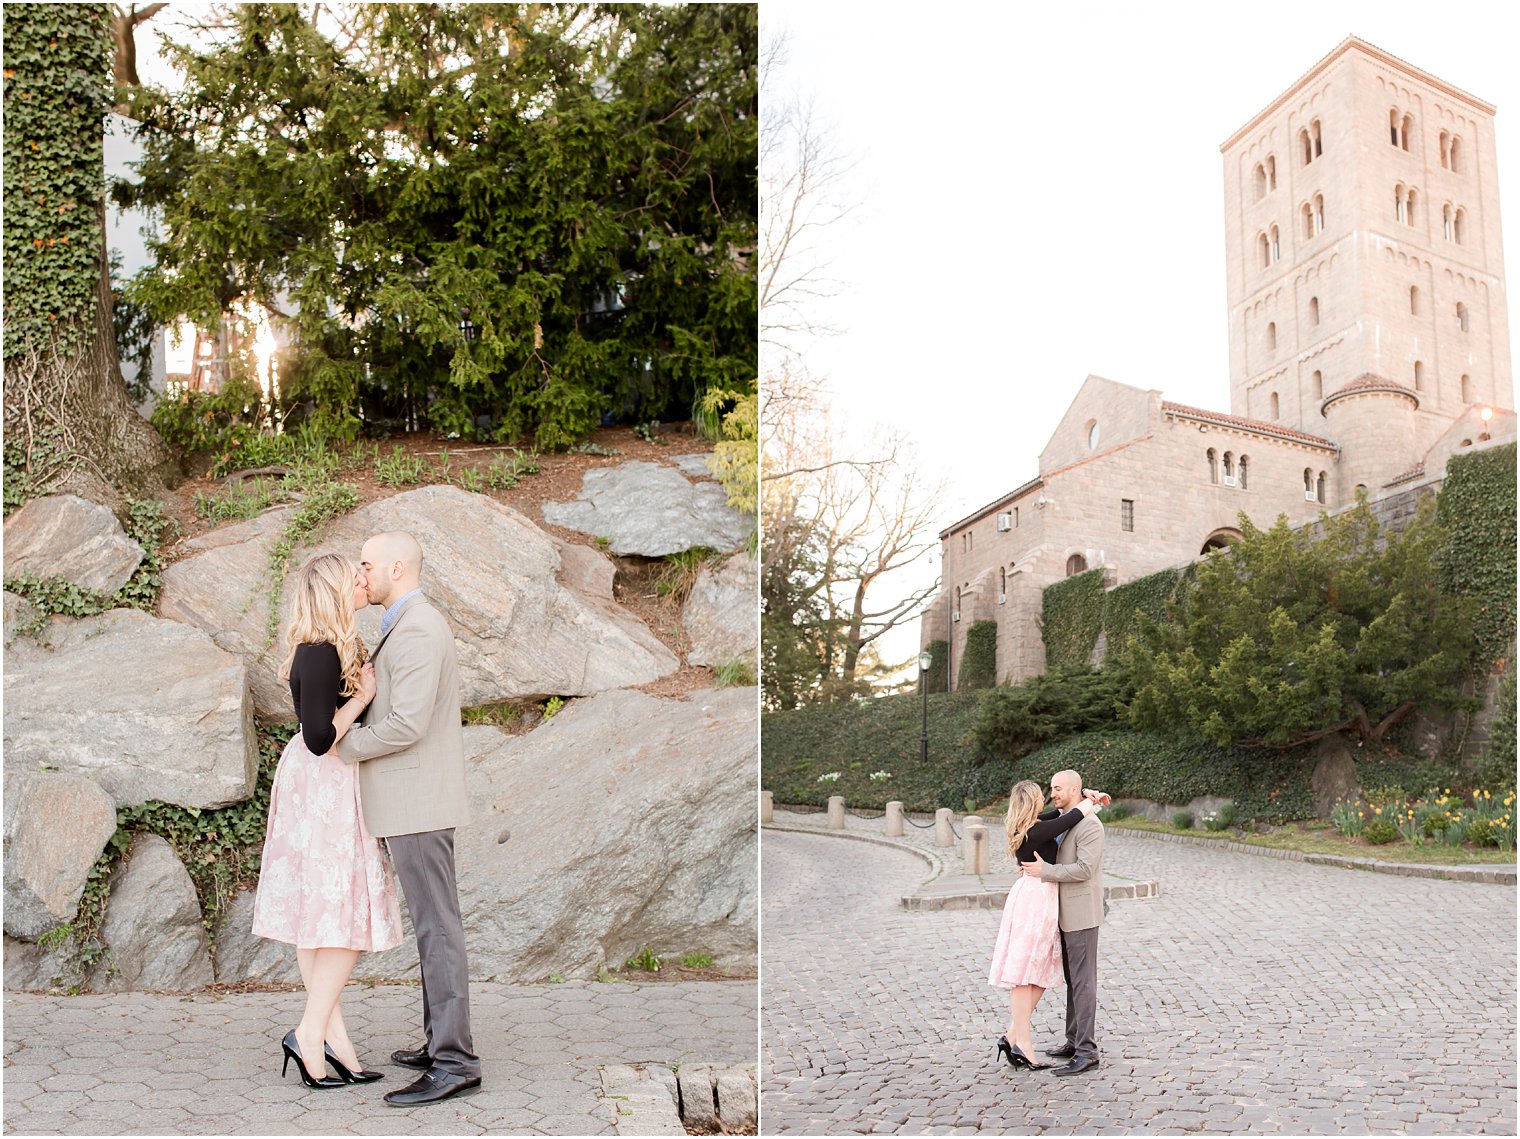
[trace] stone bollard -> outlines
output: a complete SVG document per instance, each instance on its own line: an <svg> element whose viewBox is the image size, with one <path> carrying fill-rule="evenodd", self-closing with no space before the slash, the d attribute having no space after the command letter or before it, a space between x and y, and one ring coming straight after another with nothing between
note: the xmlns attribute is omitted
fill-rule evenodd
<svg viewBox="0 0 1520 1139"><path fill-rule="evenodd" d="M989 874L990 860L990 852L988 830L985 825L979 823L975 825L967 825L965 832L966 864L966 874L982 876Z"/></svg>
<svg viewBox="0 0 1520 1139"><path fill-rule="evenodd" d="M903 805L901 801L891 801L886 804L885 825L885 834L889 837L902 837L904 833L904 818Z"/></svg>
<svg viewBox="0 0 1520 1139"><path fill-rule="evenodd" d="M761 791L760 812L760 820L762 824L771 823L774 815L773 792L769 791Z"/></svg>
<svg viewBox="0 0 1520 1139"><path fill-rule="evenodd" d="M969 865L972 857L972 839L971 830L974 826L983 825L983 817L976 815L968 815L963 818L961 847L963 857Z"/></svg>
<svg viewBox="0 0 1520 1139"><path fill-rule="evenodd" d="M829 829L844 829L846 825L844 801L842 796L837 795L829 797L827 813L827 825Z"/></svg>
<svg viewBox="0 0 1520 1139"><path fill-rule="evenodd" d="M935 845L939 847L954 847L955 841L952 823L953 817L953 811L949 808L941 808L936 811L935 824Z"/></svg>

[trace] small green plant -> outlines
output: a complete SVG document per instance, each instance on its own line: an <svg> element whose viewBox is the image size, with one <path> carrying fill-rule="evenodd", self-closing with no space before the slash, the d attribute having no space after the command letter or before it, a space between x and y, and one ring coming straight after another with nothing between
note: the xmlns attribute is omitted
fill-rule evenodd
<svg viewBox="0 0 1520 1139"><path fill-rule="evenodd" d="M565 976L561 973L556 972L550 974L548 977L548 982L554 984L563 984L566 980Z"/></svg>
<svg viewBox="0 0 1520 1139"><path fill-rule="evenodd" d="M683 955L680 959L680 964L686 968L699 969L706 969L712 967L714 960L708 953L690 953Z"/></svg>
<svg viewBox="0 0 1520 1139"><path fill-rule="evenodd" d="M1399 838L1399 829L1391 818L1380 815L1376 815L1367 822L1363 830L1363 836L1371 845L1382 845L1395 841Z"/></svg>
<svg viewBox="0 0 1520 1139"><path fill-rule="evenodd" d="M651 973L659 971L661 963L650 946L646 944L636 956L628 960L625 964L625 968L632 969L639 969Z"/></svg>
<svg viewBox="0 0 1520 1139"><path fill-rule="evenodd" d="M258 515L279 500L279 495L265 483L256 480L251 483L234 483L219 494L195 494L194 509L198 516L215 523L252 518Z"/></svg>
<svg viewBox="0 0 1520 1139"><path fill-rule="evenodd" d="M891 773L884 770L880 770L870 773L869 778L872 782L885 782L891 780Z"/></svg>
<svg viewBox="0 0 1520 1139"><path fill-rule="evenodd" d="M466 725L490 725L505 727L517 721L522 715L521 705L511 701L501 701L478 706L463 708L462 713L462 722Z"/></svg>
<svg viewBox="0 0 1520 1139"><path fill-rule="evenodd" d="M1340 801L1333 805L1331 812L1332 822L1337 832L1344 836L1353 838L1362 834L1365 826L1365 822L1360 801Z"/></svg>
<svg viewBox="0 0 1520 1139"><path fill-rule="evenodd" d="M1220 806L1218 813L1221 829L1228 828L1234 825L1237 819L1237 807L1233 801L1227 801Z"/></svg>
<svg viewBox="0 0 1520 1139"><path fill-rule="evenodd" d="M683 601L697 580L703 562L717 556L717 551L707 547L694 547L665 556L666 567L655 583L656 593L662 597L671 597L679 601Z"/></svg>
<svg viewBox="0 0 1520 1139"><path fill-rule="evenodd" d="M621 453L618 449L605 447L589 441L585 441L569 449L570 453L578 453L599 456L615 456Z"/></svg>
<svg viewBox="0 0 1520 1139"><path fill-rule="evenodd" d="M486 483L485 475L478 468L468 467L461 470L454 479L456 485L470 493L480 493L484 491Z"/></svg>
<svg viewBox="0 0 1520 1139"><path fill-rule="evenodd" d="M1191 811L1185 810L1180 810L1173 813L1171 821L1173 826L1180 830L1188 830L1193 828L1194 822L1194 817Z"/></svg>
<svg viewBox="0 0 1520 1139"><path fill-rule="evenodd" d="M1225 829L1226 825L1220 815L1217 811L1210 811L1203 816L1202 821L1205 830L1212 832L1219 832Z"/></svg>
<svg viewBox="0 0 1520 1139"><path fill-rule="evenodd" d="M754 667L748 659L736 658L719 664L716 670L715 682L718 687L743 686L753 686L756 682Z"/></svg>
<svg viewBox="0 0 1520 1139"><path fill-rule="evenodd" d="M652 443L663 446L664 440L660 431L660 424L658 420L652 420L646 423L637 424L634 428L635 434L646 443Z"/></svg>
<svg viewBox="0 0 1520 1139"><path fill-rule="evenodd" d="M595 539L595 543L598 548L604 552L610 550L613 540L611 536L605 535L598 535Z"/></svg>
<svg viewBox="0 0 1520 1139"><path fill-rule="evenodd" d="M428 471L428 465L422 457L408 454L399 446L393 446L391 454L376 461L374 469L377 479L386 485L399 487L415 485L423 481Z"/></svg>
<svg viewBox="0 0 1520 1139"><path fill-rule="evenodd" d="M1365 793L1366 802L1374 809L1401 806L1408 800L1408 792L1401 786L1392 785L1370 788Z"/></svg>
<svg viewBox="0 0 1520 1139"><path fill-rule="evenodd" d="M1122 819L1127 819L1130 815L1130 809L1122 803L1115 803L1103 808L1102 818L1104 822L1115 823Z"/></svg>
<svg viewBox="0 0 1520 1139"><path fill-rule="evenodd" d="M564 699L558 696L552 696L546 702L544 706L544 718L547 719L551 718L559 712L565 705Z"/></svg>

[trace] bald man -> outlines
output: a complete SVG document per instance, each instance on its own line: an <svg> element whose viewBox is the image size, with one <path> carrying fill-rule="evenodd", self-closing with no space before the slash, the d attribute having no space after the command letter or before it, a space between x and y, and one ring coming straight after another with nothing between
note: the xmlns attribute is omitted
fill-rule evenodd
<svg viewBox="0 0 1520 1139"><path fill-rule="evenodd" d="M1096 814L1089 816L1061 837L1055 863L1033 862L1020 864L1021 873L1059 883L1059 925L1067 993L1066 1041L1063 1047L1047 1050L1047 1056L1070 1059L1067 1064L1054 1070L1056 1076L1074 1075L1099 1066L1099 1055L1095 1040L1098 929L1103 919L1103 875L1104 827ZM1067 769L1051 777L1051 804L1063 812L1079 804L1084 796L1079 773Z"/></svg>
<svg viewBox="0 0 1520 1139"><path fill-rule="evenodd" d="M367 829L386 843L400 880L417 939L422 976L424 1045L391 1054L396 1063L425 1070L413 1083L383 1097L398 1108L438 1101L481 1086L479 1058L474 1054L469 1013L469 972L455 875L454 830L468 820L460 708L460 683L455 642L446 620L421 594L422 549L412 534L391 531L365 541L359 559L370 603L384 607L379 639L372 651L377 691L361 725L354 725L337 745L339 757L358 766L361 803Z"/></svg>

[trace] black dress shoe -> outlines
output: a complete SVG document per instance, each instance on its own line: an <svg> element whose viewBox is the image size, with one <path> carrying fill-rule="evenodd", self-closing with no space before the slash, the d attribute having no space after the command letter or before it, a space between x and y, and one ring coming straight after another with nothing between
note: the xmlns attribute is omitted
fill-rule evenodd
<svg viewBox="0 0 1520 1139"><path fill-rule="evenodd" d="M432 1066L432 1059L425 1044L422 1048L396 1051L391 1054L391 1060L399 1065L427 1070Z"/></svg>
<svg viewBox="0 0 1520 1139"><path fill-rule="evenodd" d="M1052 1049L1046 1050L1045 1055L1056 1058L1069 1058L1075 1056L1075 1050L1073 1046L1069 1044L1063 1044L1062 1046Z"/></svg>
<svg viewBox="0 0 1520 1139"><path fill-rule="evenodd" d="M1094 1057L1073 1058L1067 1065L1054 1069L1054 1075L1061 1076L1069 1076L1100 1067L1098 1059Z"/></svg>
<svg viewBox="0 0 1520 1139"><path fill-rule="evenodd" d="M434 1102L479 1088L481 1084L481 1077L467 1077L450 1073L433 1066L409 1086L384 1095L384 1101L393 1106L404 1107Z"/></svg>

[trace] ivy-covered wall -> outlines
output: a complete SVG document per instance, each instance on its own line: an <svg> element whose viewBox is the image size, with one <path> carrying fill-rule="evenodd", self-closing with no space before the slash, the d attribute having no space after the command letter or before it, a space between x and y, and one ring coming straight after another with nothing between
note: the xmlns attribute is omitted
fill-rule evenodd
<svg viewBox="0 0 1520 1139"><path fill-rule="evenodd" d="M932 661L925 678L926 689L930 694L948 692L948 670L949 646L947 640L934 640L928 645L926 650L931 656Z"/></svg>
<svg viewBox="0 0 1520 1139"><path fill-rule="evenodd" d="M1516 448L1514 444L1451 458L1438 500L1437 517L1450 536L1441 564L1440 586L1450 593L1477 599L1479 607L1476 629L1478 659L1490 664L1505 656L1516 635Z"/></svg>
<svg viewBox="0 0 1520 1139"><path fill-rule="evenodd" d="M1108 591L1103 598L1101 629L1107 636L1110 649L1122 644L1136 631L1141 615L1156 622L1166 618L1168 604L1175 600L1180 592L1193 578L1194 571L1191 565L1180 569L1171 568L1139 578Z"/></svg>
<svg viewBox="0 0 1520 1139"><path fill-rule="evenodd" d="M1086 665L1101 632L1104 597L1104 569L1100 567L1073 576L1047 587L1042 594L1042 630L1048 668L1080 668Z"/></svg>
<svg viewBox="0 0 1520 1139"><path fill-rule="evenodd" d="M4 358L11 361L30 345L39 349L56 335L58 352L66 354L91 327L100 269L104 117L112 104L111 65L113 46L110 9L106 4L5 4L3 58L4 88Z"/></svg>
<svg viewBox="0 0 1520 1139"><path fill-rule="evenodd" d="M996 684L996 646L998 626L996 620L981 620L972 624L967 634L959 671L957 689L962 690L989 688Z"/></svg>

